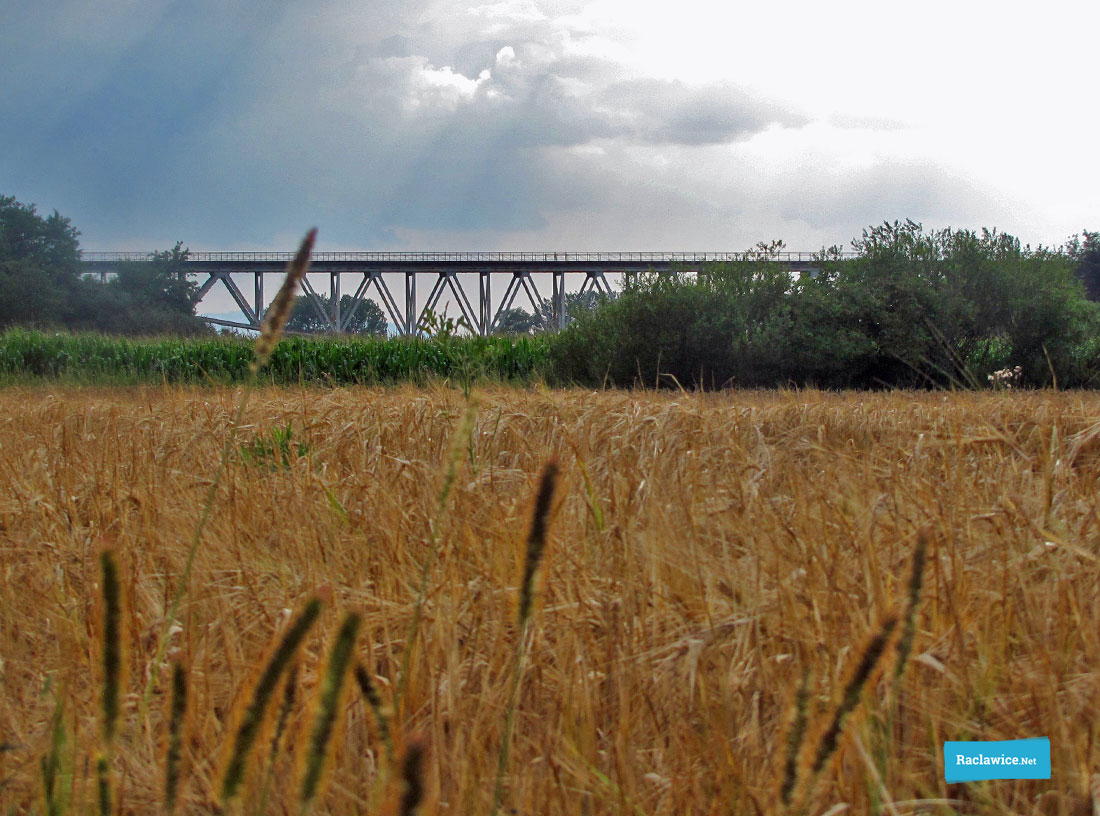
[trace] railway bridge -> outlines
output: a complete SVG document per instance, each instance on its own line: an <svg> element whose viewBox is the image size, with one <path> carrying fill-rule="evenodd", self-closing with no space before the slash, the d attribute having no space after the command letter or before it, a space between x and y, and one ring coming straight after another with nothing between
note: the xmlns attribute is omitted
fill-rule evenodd
<svg viewBox="0 0 1100 816"><path fill-rule="evenodd" d="M484 335L492 333L517 299L540 313L551 313L553 328L565 327L565 300L567 280L581 282L577 292L613 293L608 275L632 275L646 272L667 273L676 270L697 271L702 265L761 258L758 253L614 252L314 252L303 289L328 331L343 332L373 288L388 318L401 334L414 335L428 310L437 311L440 301L449 294L474 332ZM213 324L258 331L265 312L265 276L283 274L292 252L190 252L185 263L186 273L201 278L200 300L220 284L226 289L243 315L244 321L203 318ZM83 252L83 272L105 281L121 262L152 260L153 252ZM775 252L766 257L796 272L814 272L814 252ZM328 308L310 277L328 275ZM417 285L424 278L431 286L425 304L418 306ZM351 308L341 307L345 276L351 276ZM550 280L548 299L537 284ZM253 284L242 289L238 281L242 277ZM494 299L494 282L504 292Z"/></svg>

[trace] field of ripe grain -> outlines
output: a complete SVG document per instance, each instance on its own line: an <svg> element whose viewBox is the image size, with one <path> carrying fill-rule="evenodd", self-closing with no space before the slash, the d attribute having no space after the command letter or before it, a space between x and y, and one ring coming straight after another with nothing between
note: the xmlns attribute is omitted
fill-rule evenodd
<svg viewBox="0 0 1100 816"><path fill-rule="evenodd" d="M1039 393L904 393L736 392L708 395L498 389L479 393L472 425L461 393L442 389L263 389L252 392L240 426L232 429L239 389L0 390L0 808L4 812L97 812L97 760L105 758L112 806L126 813L152 812L164 802L171 665L181 665L188 683L178 812L211 812L219 801L234 735L275 644L313 595L323 599L323 613L302 643L289 706L286 672L259 729L235 810L295 813L328 655L347 612L362 616L352 655L379 696L397 748L389 759L378 718L350 676L339 699L317 813L406 812L404 775L425 789L420 813L488 814L500 764L504 814L1091 813L1090 776L1100 770L1100 516L1100 395ZM1052 779L946 785L941 748L945 739L1001 740L1049 736ZM100 552L116 552L121 586L121 717L113 746L102 736L105 622ZM539 472L552 456L561 466L525 649L519 650L518 600ZM177 624L165 619L210 492L210 516L197 547ZM926 563L916 582L911 574L919 539L927 543ZM509 709L513 709L510 751L500 762ZM900 663L909 619L916 625L907 661ZM411 744L423 748L421 764L404 760ZM151 677L153 692L144 716L141 697Z"/></svg>

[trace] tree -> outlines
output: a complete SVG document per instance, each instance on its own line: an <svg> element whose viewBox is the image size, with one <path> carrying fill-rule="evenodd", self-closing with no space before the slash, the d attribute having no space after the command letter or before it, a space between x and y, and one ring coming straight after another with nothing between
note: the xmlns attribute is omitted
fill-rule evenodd
<svg viewBox="0 0 1100 816"><path fill-rule="evenodd" d="M539 324L535 316L521 308L511 308L502 312L498 320L495 332L499 334L529 334Z"/></svg>
<svg viewBox="0 0 1100 816"><path fill-rule="evenodd" d="M1078 236L1074 236L1066 246L1067 252L1076 264L1075 275L1084 284L1088 298L1094 301L1100 301L1100 232L1083 231L1084 241Z"/></svg>
<svg viewBox="0 0 1100 816"><path fill-rule="evenodd" d="M388 332L388 322L381 308L373 300L365 299L358 304L353 315L344 328L344 332L377 336L385 336ZM330 323L320 315L316 305L308 295L303 295L296 298L286 328L292 331L315 333L331 332ZM343 295L339 300L341 317L345 320L355 304L352 295ZM332 316L332 297L317 296L325 315Z"/></svg>
<svg viewBox="0 0 1100 816"><path fill-rule="evenodd" d="M150 260L120 263L113 278L105 285L92 280L81 281L66 324L71 328L129 335L192 335L209 333L211 329L194 314L199 298L199 285L188 278L185 263L189 254L180 241L173 249L155 252Z"/></svg>
<svg viewBox="0 0 1100 816"><path fill-rule="evenodd" d="M557 330L553 319L553 302L545 299L534 315L521 308L511 308L504 311L497 322L496 334L528 334L533 332ZM613 296L593 290L583 292L565 293L566 326L580 313L594 309Z"/></svg>
<svg viewBox="0 0 1100 816"><path fill-rule="evenodd" d="M109 283L119 292L144 308L153 308L186 315L193 315L199 299L199 284L188 279L185 265L190 252L178 241L173 249L155 253L149 262L120 262L115 278Z"/></svg>
<svg viewBox="0 0 1100 816"><path fill-rule="evenodd" d="M38 214L34 205L25 205L8 196L0 196L0 326L19 324L60 324L66 320L68 308L78 285L80 256L78 237L80 233L72 227L69 219L63 217L56 211L46 219Z"/></svg>

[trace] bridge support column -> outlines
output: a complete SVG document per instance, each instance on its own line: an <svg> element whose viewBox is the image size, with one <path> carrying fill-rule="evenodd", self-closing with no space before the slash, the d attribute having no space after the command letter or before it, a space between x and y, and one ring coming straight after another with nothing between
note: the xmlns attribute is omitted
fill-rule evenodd
<svg viewBox="0 0 1100 816"><path fill-rule="evenodd" d="M255 272L254 277L255 313L258 322L262 323L265 311L263 299L264 297L263 277L263 272Z"/></svg>
<svg viewBox="0 0 1100 816"><path fill-rule="evenodd" d="M417 332L416 289L416 282L415 273L411 271L406 271L405 276L405 324L403 328L403 333L407 336L414 336Z"/></svg>
<svg viewBox="0 0 1100 816"><path fill-rule="evenodd" d="M342 323L340 311L340 272L330 272L330 289L331 319L334 331L342 331Z"/></svg>
<svg viewBox="0 0 1100 816"><path fill-rule="evenodd" d="M480 272L479 291L479 333L483 336L490 334L492 329L491 304L491 288L490 273L487 271Z"/></svg>
<svg viewBox="0 0 1100 816"><path fill-rule="evenodd" d="M564 272L556 270L553 273L553 293L552 312L553 328L557 330L563 329L566 325L565 302L564 296L565 292L565 281Z"/></svg>

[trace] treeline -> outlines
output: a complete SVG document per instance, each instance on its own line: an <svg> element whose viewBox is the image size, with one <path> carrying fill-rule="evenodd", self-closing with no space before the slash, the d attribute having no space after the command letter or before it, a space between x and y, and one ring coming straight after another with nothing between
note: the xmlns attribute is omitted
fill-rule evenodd
<svg viewBox="0 0 1100 816"><path fill-rule="evenodd" d="M1100 384L1100 305L1088 298L1100 295L1100 233L1087 233L1056 250L1024 247L1014 237L993 231L926 230L910 220L871 228L852 244L858 256L845 259L837 247L820 253L811 273L796 276L768 258L782 245L762 247L753 260L711 266L698 274L647 275L628 282L622 294L593 311L581 312L552 343L553 376L557 381L587 384L740 387L813 386L829 388L936 387L988 387L995 372L1020 366L1018 376L994 378L998 384L1089 386Z"/></svg>
<svg viewBox="0 0 1100 816"><path fill-rule="evenodd" d="M84 278L80 269L79 232L56 211L50 217L39 216L34 205L24 205L11 196L0 196L0 327L29 326L121 334L156 334L195 335L209 332L204 323L193 315L198 301L198 285L185 277L182 265L188 254L179 243L173 249L155 253L150 262L120 263L117 273L106 284Z"/></svg>

